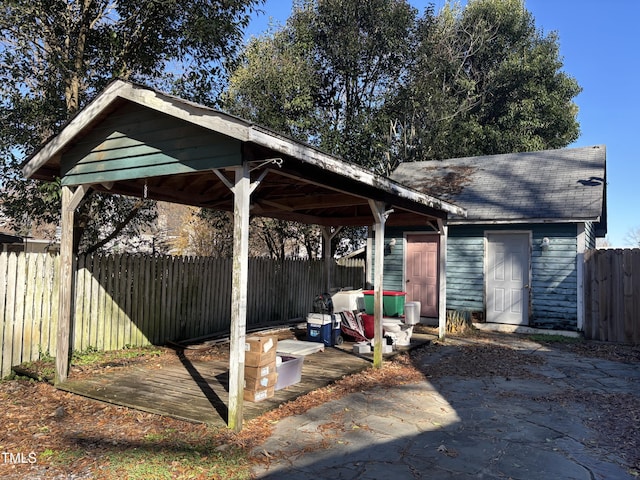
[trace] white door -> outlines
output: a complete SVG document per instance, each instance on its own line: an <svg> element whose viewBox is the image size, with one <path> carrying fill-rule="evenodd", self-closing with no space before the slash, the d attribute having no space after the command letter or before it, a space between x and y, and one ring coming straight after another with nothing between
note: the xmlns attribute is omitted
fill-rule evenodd
<svg viewBox="0 0 640 480"><path fill-rule="evenodd" d="M530 238L529 233L492 233L487 235L487 261L486 294L487 304L486 308L487 322L523 325L528 325L529 292Z"/></svg>

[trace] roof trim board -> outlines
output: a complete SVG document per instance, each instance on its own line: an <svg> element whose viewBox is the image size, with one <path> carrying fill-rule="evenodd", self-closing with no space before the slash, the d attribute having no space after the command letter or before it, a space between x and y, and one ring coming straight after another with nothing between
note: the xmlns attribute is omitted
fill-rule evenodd
<svg viewBox="0 0 640 480"><path fill-rule="evenodd" d="M596 223L600 222L600 216L593 218L532 218L520 219L498 220L477 219L469 220L450 219L447 223L449 225L493 225L518 224L548 224L571 223L585 223L592 222Z"/></svg>

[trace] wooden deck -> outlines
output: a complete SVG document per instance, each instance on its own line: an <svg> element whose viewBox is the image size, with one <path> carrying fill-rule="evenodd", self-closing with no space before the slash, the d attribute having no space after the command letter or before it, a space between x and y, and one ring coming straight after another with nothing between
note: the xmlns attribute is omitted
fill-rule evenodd
<svg viewBox="0 0 640 480"><path fill-rule="evenodd" d="M58 387L66 391L102 401L156 414L165 415L184 420L215 425L226 425L228 414L228 361L192 361L181 355L180 361L156 368L133 367L88 378L67 381ZM260 402L244 402L244 417L247 421L315 389L322 387L342 377L371 367L371 361L329 346L325 351L305 356L301 382L275 392L275 396Z"/></svg>

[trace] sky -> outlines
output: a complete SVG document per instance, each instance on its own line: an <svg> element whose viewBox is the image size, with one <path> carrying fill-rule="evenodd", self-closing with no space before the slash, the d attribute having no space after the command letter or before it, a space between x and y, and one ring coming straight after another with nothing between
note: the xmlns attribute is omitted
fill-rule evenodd
<svg viewBox="0 0 640 480"><path fill-rule="evenodd" d="M536 26L546 34L555 31L559 35L560 54L563 59L565 72L575 78L584 91L574 99L579 108L578 120L581 127L581 136L569 148L605 144L607 153L607 179L608 243L614 247L630 246L625 238L633 229L640 229L640 156L633 147L637 140L640 146L640 121L640 6L640 0L615 0L608 2L600 0L525 0L525 6L533 15ZM264 12L254 17L247 31L248 35L258 35L267 31L270 24L284 24L291 13L292 0L267 0L260 9ZM409 0L422 13L431 2L439 10L444 0Z"/></svg>

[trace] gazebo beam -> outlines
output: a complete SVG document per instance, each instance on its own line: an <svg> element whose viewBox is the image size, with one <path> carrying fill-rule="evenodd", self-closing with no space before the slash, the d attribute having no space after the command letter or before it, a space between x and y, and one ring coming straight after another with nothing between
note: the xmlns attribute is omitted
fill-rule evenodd
<svg viewBox="0 0 640 480"><path fill-rule="evenodd" d="M382 326L383 310L383 281L384 259L384 247L385 227L386 219L390 212L386 211L386 205L382 202L369 200L370 207L372 211L375 221L374 229L375 233L375 253L374 276L374 351L373 368L382 368L383 354L382 350L383 344L383 330Z"/></svg>
<svg viewBox="0 0 640 480"><path fill-rule="evenodd" d="M228 427L237 432L242 429L243 421L243 401L247 306L248 258L250 201L251 187L249 165L244 161L242 166L235 169L235 180L232 190L234 194L234 229L232 283L232 297L230 335L229 394Z"/></svg>
<svg viewBox="0 0 640 480"><path fill-rule="evenodd" d="M80 185L74 191L71 187L63 186L61 192L62 201L61 220L60 263L60 276L59 299L56 352L55 384L60 384L67 379L69 367L70 345L72 318L75 271L73 267L74 253L74 234L75 212L82 203L90 189L89 185Z"/></svg>
<svg viewBox="0 0 640 480"><path fill-rule="evenodd" d="M440 340L444 340L446 335L447 326L446 325L446 274L447 252L447 248L448 226L440 219L438 219L438 228L440 236L439 249L439 305L438 312L439 336Z"/></svg>

